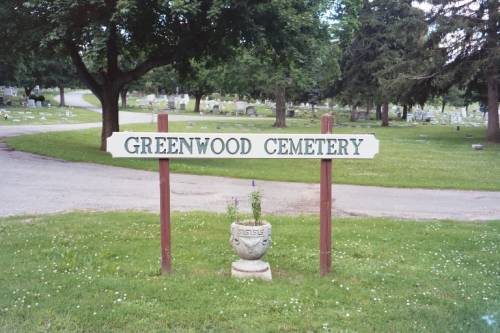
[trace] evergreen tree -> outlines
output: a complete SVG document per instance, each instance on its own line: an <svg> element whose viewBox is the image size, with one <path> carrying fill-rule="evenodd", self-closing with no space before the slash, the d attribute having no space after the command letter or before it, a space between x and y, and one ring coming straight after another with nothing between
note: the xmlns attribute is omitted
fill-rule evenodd
<svg viewBox="0 0 500 333"><path fill-rule="evenodd" d="M422 11L412 6L411 1L379 0L370 1L365 0L359 14L359 29L354 33L351 43L348 48L344 50L341 63L342 69L342 77L337 89L341 100L354 107L364 104L382 104L382 126L388 126L388 102L401 102L410 103L409 93L414 94L418 91L417 87L428 69L421 60L423 41L427 28ZM419 65L410 67L411 63Z"/></svg>
<svg viewBox="0 0 500 333"><path fill-rule="evenodd" d="M500 70L500 43L499 39L500 21L500 6L498 0L433 0L431 1L422 1L432 5L432 9L428 16L433 28L430 38L430 46L443 52L446 58L446 64L434 75L434 80L446 90L454 85L460 85L465 86L468 96L476 96L488 105L488 116L487 141L500 143L500 131L498 111L499 93L498 83Z"/></svg>

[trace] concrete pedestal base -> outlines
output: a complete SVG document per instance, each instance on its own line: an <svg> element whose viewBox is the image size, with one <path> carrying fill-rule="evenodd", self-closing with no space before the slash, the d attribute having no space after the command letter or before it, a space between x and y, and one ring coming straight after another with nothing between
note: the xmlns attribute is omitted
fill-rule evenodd
<svg viewBox="0 0 500 333"><path fill-rule="evenodd" d="M268 263L261 260L247 260L241 259L232 263L231 272L232 277L239 278L257 278L262 279L268 281L272 281L272 276L270 267Z"/></svg>

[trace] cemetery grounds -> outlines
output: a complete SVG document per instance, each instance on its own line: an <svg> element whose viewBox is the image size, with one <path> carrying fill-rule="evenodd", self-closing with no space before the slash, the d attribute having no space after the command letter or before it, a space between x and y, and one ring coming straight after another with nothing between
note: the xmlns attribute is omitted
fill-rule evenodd
<svg viewBox="0 0 500 333"><path fill-rule="evenodd" d="M174 213L172 219L173 272L169 277L160 275L158 215L138 212L75 212L55 215L9 217L0 219L0 282L0 331L86 331L90 332L157 331L197 332L201 331L270 332L402 331L497 332L500 327L500 222L415 221L359 217L333 218L333 272L325 278L319 278L319 216L265 216L273 224L273 244L265 258L271 263L274 281L235 280L230 277L230 263L237 259L228 242L230 221L225 215L200 212ZM336 124L335 133L374 133L382 141L379 156L371 161L334 161L334 182L403 187L446 188L499 190L499 148L488 144L483 151L472 151L470 143L483 142L484 128L467 127L456 130L455 126L412 125L394 122L392 128L382 130L369 121L347 126ZM74 161L84 161L156 171L158 162L112 158L97 150L99 130L91 130L40 134L10 138L6 143L17 149ZM242 160L177 161L171 163L173 172L223 175L242 178L318 182L319 165L317 161L293 161L294 165L280 161ZM171 123L171 131L220 132L253 132L270 131L271 121L210 121ZM290 120L286 132L319 133L318 118ZM155 124L123 126L125 130L155 130Z"/></svg>
<svg viewBox="0 0 500 333"><path fill-rule="evenodd" d="M18 96L9 97L11 105L6 105L0 106L0 126L31 125L62 124L87 123L101 122L101 115L84 108L68 107L61 108L56 106L60 103L54 99L55 93L48 91L44 91L44 95L46 99L44 106L36 106L30 107L26 105L22 105L22 98Z"/></svg>

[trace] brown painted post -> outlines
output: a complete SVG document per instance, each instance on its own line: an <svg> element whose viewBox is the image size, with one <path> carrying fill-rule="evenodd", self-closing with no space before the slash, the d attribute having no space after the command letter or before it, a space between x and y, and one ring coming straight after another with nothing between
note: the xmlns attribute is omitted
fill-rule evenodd
<svg viewBox="0 0 500 333"><path fill-rule="evenodd" d="M163 275L171 272L171 246L170 223L170 190L169 167L169 159L159 159L160 185L160 222L161 244L161 271ZM160 113L158 116L158 128L159 132L168 132L168 114L164 113Z"/></svg>
<svg viewBox="0 0 500 333"><path fill-rule="evenodd" d="M332 159L321 159L320 180L320 272L321 276L327 275L331 270L331 225L332 191ZM321 134L332 133L333 121L331 114L324 114L321 119Z"/></svg>

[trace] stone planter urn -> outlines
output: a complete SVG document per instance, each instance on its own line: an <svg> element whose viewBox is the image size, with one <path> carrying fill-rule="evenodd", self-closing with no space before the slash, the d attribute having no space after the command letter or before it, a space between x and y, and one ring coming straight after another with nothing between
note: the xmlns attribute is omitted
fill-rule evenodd
<svg viewBox="0 0 500 333"><path fill-rule="evenodd" d="M266 252L271 242L271 225L267 222L263 221L261 225L252 225L251 221L236 222L231 224L231 234L230 243L240 258L240 260L233 262L231 269L232 276L238 278L258 278L270 281L272 278L270 266L267 262L260 260Z"/></svg>

